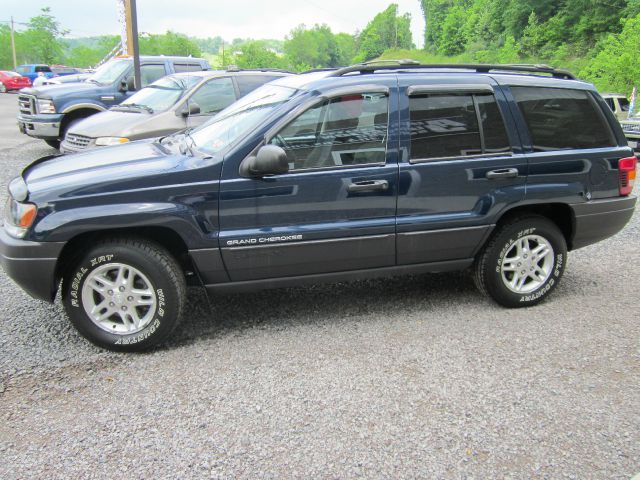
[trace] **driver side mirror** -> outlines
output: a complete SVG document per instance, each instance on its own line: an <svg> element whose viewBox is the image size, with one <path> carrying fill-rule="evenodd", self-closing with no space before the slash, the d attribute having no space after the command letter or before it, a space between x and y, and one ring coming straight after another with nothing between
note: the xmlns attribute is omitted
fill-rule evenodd
<svg viewBox="0 0 640 480"><path fill-rule="evenodd" d="M127 78L120 81L120 84L118 89L120 92L135 91L135 81L133 76Z"/></svg>
<svg viewBox="0 0 640 480"><path fill-rule="evenodd" d="M245 158L240 165L240 175L244 177L255 178L261 178L268 175L283 174L289 172L289 163L285 150L278 146L274 145L265 145L260 147L256 155Z"/></svg>
<svg viewBox="0 0 640 480"><path fill-rule="evenodd" d="M200 114L201 110L198 104L193 102L189 102L187 107L183 109L181 113L183 117L187 117Z"/></svg>

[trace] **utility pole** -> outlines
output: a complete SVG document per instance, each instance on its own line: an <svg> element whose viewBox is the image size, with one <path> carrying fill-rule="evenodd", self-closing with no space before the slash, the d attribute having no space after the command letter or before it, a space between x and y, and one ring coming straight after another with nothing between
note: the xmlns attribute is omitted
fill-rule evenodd
<svg viewBox="0 0 640 480"><path fill-rule="evenodd" d="M125 14L127 37L127 53L133 56L134 64L134 82L136 90L141 89L141 77L139 51L138 38L137 17L136 0L124 0Z"/></svg>
<svg viewBox="0 0 640 480"><path fill-rule="evenodd" d="M222 42L222 67L224 70L225 64L225 50L224 39Z"/></svg>
<svg viewBox="0 0 640 480"><path fill-rule="evenodd" d="M14 34L14 21L12 16L11 19L11 42L13 57L13 62L14 72L17 68L17 62L15 45Z"/></svg>

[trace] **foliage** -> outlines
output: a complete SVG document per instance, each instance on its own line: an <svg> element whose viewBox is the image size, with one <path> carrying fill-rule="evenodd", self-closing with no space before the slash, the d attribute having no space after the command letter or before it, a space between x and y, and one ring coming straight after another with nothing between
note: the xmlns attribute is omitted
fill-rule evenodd
<svg viewBox="0 0 640 480"><path fill-rule="evenodd" d="M333 34L327 25L320 25L316 24L311 28L307 29L304 25L300 25L292 30L289 36L287 36L284 45L284 51L286 56L293 67L297 70L303 70L311 68L332 67L339 65L340 55L338 44Z"/></svg>
<svg viewBox="0 0 640 480"><path fill-rule="evenodd" d="M286 61L279 56L271 49L266 46L264 42L258 41L249 41L244 43L240 46L239 51L235 56L233 62L240 68L246 69L257 68L272 68L287 69Z"/></svg>
<svg viewBox="0 0 640 480"><path fill-rule="evenodd" d="M139 46L140 54L151 55L169 55L201 57L202 53L199 47L185 35L177 33L168 30L165 34L148 34L139 38Z"/></svg>
<svg viewBox="0 0 640 480"><path fill-rule="evenodd" d="M638 47L640 43L640 13L634 17L625 21L623 29L620 34L609 34L598 47L598 52L595 56L580 73L581 76L596 83L604 90L613 90L627 93L630 86L637 85L640 78L640 64L637 59Z"/></svg>
<svg viewBox="0 0 640 480"><path fill-rule="evenodd" d="M598 87L617 85L617 89L627 93L638 80L636 62L632 57L636 55L640 42L627 21L624 34L620 34L623 24L620 19L634 19L640 12L640 0L503 0L420 0L426 24L425 39L425 49L429 52L455 57L461 56L475 62L532 63L546 63L565 68L572 68L596 83Z"/></svg>
<svg viewBox="0 0 640 480"><path fill-rule="evenodd" d="M392 4L385 10L377 14L357 37L356 42L357 54L353 61L363 61L370 60L377 57L386 50L393 48L412 48L412 37L410 29L410 14L398 15L398 4Z"/></svg>

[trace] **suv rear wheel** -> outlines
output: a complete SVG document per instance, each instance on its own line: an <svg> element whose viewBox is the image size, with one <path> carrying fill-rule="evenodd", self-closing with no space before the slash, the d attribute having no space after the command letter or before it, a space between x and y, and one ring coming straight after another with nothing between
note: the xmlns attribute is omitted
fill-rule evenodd
<svg viewBox="0 0 640 480"><path fill-rule="evenodd" d="M477 258L474 266L475 272L474 280L479 290L490 296L501 305L514 308L534 305L542 301L555 289L563 274L566 262L567 252L566 242L562 233L554 223L545 217L532 215L517 218L501 226Z"/></svg>
<svg viewBox="0 0 640 480"><path fill-rule="evenodd" d="M62 300L70 321L83 336L100 347L118 351L138 351L152 347L165 340L179 323L185 303L186 291L184 276L176 260L161 246L141 239L125 238L100 242L86 253L63 280Z"/></svg>

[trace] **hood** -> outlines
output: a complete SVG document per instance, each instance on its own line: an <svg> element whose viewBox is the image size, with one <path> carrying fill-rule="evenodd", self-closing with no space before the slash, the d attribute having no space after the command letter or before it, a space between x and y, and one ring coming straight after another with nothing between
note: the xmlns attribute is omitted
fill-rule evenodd
<svg viewBox="0 0 640 480"><path fill-rule="evenodd" d="M136 190L181 183L188 177L191 170L214 163L211 158L193 157L177 153L149 140L143 140L122 145L92 149L82 153L61 156L45 157L29 165L22 173L29 192L29 200L38 203L49 203L58 200L72 200L79 197L130 192Z"/></svg>
<svg viewBox="0 0 640 480"><path fill-rule="evenodd" d="M105 87L94 83L80 82L78 83L71 83L51 85L45 85L38 87L24 89L24 93L30 95L34 95L39 98L56 100L58 98L70 96L86 96L86 92L90 91L94 92Z"/></svg>
<svg viewBox="0 0 640 480"><path fill-rule="evenodd" d="M144 126L153 122L155 116L143 110L135 111L128 112L118 111L104 111L91 116L74 125L69 129L69 133L93 138L102 137L131 137L132 133L142 130L146 130ZM148 130L152 130L153 125L149 125Z"/></svg>

